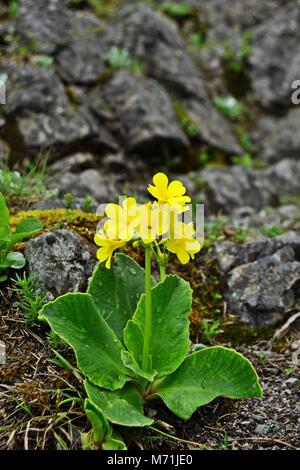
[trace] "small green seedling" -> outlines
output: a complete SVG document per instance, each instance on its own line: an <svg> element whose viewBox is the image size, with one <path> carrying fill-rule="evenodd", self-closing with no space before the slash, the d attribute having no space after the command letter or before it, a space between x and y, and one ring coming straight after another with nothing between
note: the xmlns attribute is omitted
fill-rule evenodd
<svg viewBox="0 0 300 470"><path fill-rule="evenodd" d="M83 211L88 212L90 212L92 209L95 203L95 201L93 197L89 196L87 196L83 201L82 207Z"/></svg>
<svg viewBox="0 0 300 470"><path fill-rule="evenodd" d="M67 193L64 195L64 199L65 205L67 209L71 209L74 203L74 197L71 193Z"/></svg>
<svg viewBox="0 0 300 470"><path fill-rule="evenodd" d="M175 18L178 17L186 17L191 15L191 8L187 5L183 3L174 3L170 2L168 3L164 3L162 6L161 10L166 14L170 16Z"/></svg>
<svg viewBox="0 0 300 470"><path fill-rule="evenodd" d="M234 156L231 159L233 164L243 166L251 167L254 165L254 161L252 156L250 154L246 153L245 154Z"/></svg>
<svg viewBox="0 0 300 470"><path fill-rule="evenodd" d="M10 289L15 292L18 298L16 305L21 311L27 323L31 326L33 326L37 320L38 314L42 307L46 302L46 298L40 294L38 290L37 285L35 278L31 275L27 276L25 272L22 277L17 274L15 279L13 279L13 287Z"/></svg>
<svg viewBox="0 0 300 470"><path fill-rule="evenodd" d="M32 218L24 220L17 225L14 232L11 230L9 222L9 211L7 207L5 199L2 193L0 193L0 283L6 281L8 277L8 273L9 269L22 269L25 265L25 259L22 253L12 251L15 245L23 240L40 231L43 226L39 220Z"/></svg>
<svg viewBox="0 0 300 470"><path fill-rule="evenodd" d="M217 109L221 112L227 117L232 120L236 120L241 117L243 111L242 106L237 99L232 96L228 96L224 97L220 96L216 96L214 99L214 103Z"/></svg>
<svg viewBox="0 0 300 470"><path fill-rule="evenodd" d="M203 335L206 340L210 343L212 343L216 335L221 334L225 331L224 330L220 328L221 323L219 320L215 321L209 320L203 320Z"/></svg>
<svg viewBox="0 0 300 470"><path fill-rule="evenodd" d="M106 61L110 69L113 70L124 68L129 69L136 73L140 72L142 68L142 64L138 60L131 58L127 50L119 47L113 46L107 54L106 57Z"/></svg>

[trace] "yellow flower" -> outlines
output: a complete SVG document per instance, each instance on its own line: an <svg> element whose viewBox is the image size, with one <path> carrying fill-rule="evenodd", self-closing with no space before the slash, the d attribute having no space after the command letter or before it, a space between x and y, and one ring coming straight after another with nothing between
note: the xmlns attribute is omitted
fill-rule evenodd
<svg viewBox="0 0 300 470"><path fill-rule="evenodd" d="M149 203L139 206L139 223L136 229L136 238L141 238L144 244L148 244L153 242L156 237L156 232L153 227L152 222L152 205L150 201Z"/></svg>
<svg viewBox="0 0 300 470"><path fill-rule="evenodd" d="M172 235L172 239L168 240L166 245L168 250L172 253L176 254L179 260L182 264L186 264L190 259L190 258L194 259L195 254L200 251L201 247L199 241L195 239L195 232L193 222L186 224L182 222L177 222L175 231Z"/></svg>
<svg viewBox="0 0 300 470"><path fill-rule="evenodd" d="M94 240L97 246L102 247L97 250L97 257L100 262L106 261L105 267L110 269L111 265L111 259L114 251L119 248L125 246L126 242L125 240L115 240L107 237L103 230L101 230L95 235Z"/></svg>
<svg viewBox="0 0 300 470"><path fill-rule="evenodd" d="M172 210L167 204L160 205L156 202L153 204L150 202L139 207L140 221L138 226L136 230L136 236L142 239L145 244L151 243L158 237L168 232L169 228L170 220L170 213Z"/></svg>
<svg viewBox="0 0 300 470"><path fill-rule="evenodd" d="M149 184L148 190L152 196L153 196L157 199L159 204L163 204L176 205L182 206L187 203L191 201L190 197L186 196L185 197L186 189L180 181L176 180L172 181L170 184L167 176L163 173L157 173L153 178L154 186Z"/></svg>
<svg viewBox="0 0 300 470"><path fill-rule="evenodd" d="M128 241L133 238L134 231L140 220L140 215L136 201L134 197L130 197L123 200L122 205L112 204L108 204L105 209L105 213L109 219L104 225L104 230L108 238L124 240Z"/></svg>

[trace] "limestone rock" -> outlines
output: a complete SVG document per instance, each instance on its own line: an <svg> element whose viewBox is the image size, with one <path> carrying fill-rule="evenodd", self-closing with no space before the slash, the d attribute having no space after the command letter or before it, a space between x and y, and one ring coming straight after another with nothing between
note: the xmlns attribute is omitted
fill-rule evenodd
<svg viewBox="0 0 300 470"><path fill-rule="evenodd" d="M300 47L300 2L297 0L284 8L279 10L277 15L256 28L252 38L253 50L249 60L253 91L258 104L263 107L269 109L273 109L280 105L280 109L291 107L291 85L293 81L299 79Z"/></svg>
<svg viewBox="0 0 300 470"><path fill-rule="evenodd" d="M131 153L145 154L149 156L162 155L165 150L171 151L176 150L179 152L187 147L188 143L185 135L181 128L174 111L170 100L168 96L165 92L154 80L149 79L145 79L125 70L116 73L109 82L101 85L99 90L95 90L92 96L97 98L98 93L103 94L104 100L112 105L113 119L111 123L111 129L121 140L125 149Z"/></svg>
<svg viewBox="0 0 300 470"><path fill-rule="evenodd" d="M225 168L219 168L205 169L200 173L204 186L204 195L206 210L210 213L221 211L226 214L231 214L236 208L248 206L257 209L268 206L273 206L279 203L280 197L290 195L299 195L300 161L289 159L284 159L278 163L264 170L256 170L250 167L236 166Z"/></svg>
<svg viewBox="0 0 300 470"><path fill-rule="evenodd" d="M71 105L69 98L63 85L53 68L45 69L29 65L20 65L13 64L4 68L8 75L7 90L8 102L4 109L6 120L4 131L5 136L12 145L12 151L16 154L21 154L22 151L34 156L41 151L49 151L48 160L50 161L75 149L87 151L96 148L98 152L117 150L117 146L113 138L105 127L100 125L97 119L83 106L77 109Z"/></svg>
<svg viewBox="0 0 300 470"><path fill-rule="evenodd" d="M176 24L143 4L136 4L123 7L112 21L105 34L105 44L126 49L130 56L140 61L143 65L147 75L165 84L169 91L176 95L187 113L196 126L201 140L227 153L239 154L241 150L232 132L230 125L227 120L218 113L211 102L203 74L195 64L186 50L184 42L179 33Z"/></svg>
<svg viewBox="0 0 300 470"><path fill-rule="evenodd" d="M29 273L35 276L39 284L40 291L51 301L55 298L68 292L75 292L84 290L87 285L87 281L92 272L96 262L94 256L86 246L78 235L72 232L65 230L61 230L54 232L49 232L27 242L25 250L25 257L28 263Z"/></svg>
<svg viewBox="0 0 300 470"><path fill-rule="evenodd" d="M257 325L274 325L285 318L287 314L295 305L296 300L300 295L299 287L300 275L300 262L295 260L295 253L291 247L285 247L270 256L266 256L258 260L251 263L240 265L229 272L227 279L227 283L228 289L226 293L230 311L240 316L243 321Z"/></svg>

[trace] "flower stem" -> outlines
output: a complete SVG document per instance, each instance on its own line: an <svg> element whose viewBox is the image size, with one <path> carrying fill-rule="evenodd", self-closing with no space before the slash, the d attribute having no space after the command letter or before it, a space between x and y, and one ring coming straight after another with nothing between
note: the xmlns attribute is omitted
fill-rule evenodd
<svg viewBox="0 0 300 470"><path fill-rule="evenodd" d="M165 280L166 276L166 264L164 263L159 263L160 279L161 283L162 282Z"/></svg>
<svg viewBox="0 0 300 470"><path fill-rule="evenodd" d="M151 282L151 244L145 246L145 321L144 342L143 349L142 368L146 373L149 369L149 360L151 340L152 330L152 305Z"/></svg>

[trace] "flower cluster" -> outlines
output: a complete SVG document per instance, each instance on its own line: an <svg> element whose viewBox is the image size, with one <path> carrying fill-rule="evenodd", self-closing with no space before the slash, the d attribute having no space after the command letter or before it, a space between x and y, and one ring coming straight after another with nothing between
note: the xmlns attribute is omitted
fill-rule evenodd
<svg viewBox="0 0 300 470"><path fill-rule="evenodd" d="M120 205L109 203L105 209L106 220L103 226L95 236L95 243L100 247L97 252L97 258L102 262L106 261L105 267L110 268L112 256L115 250L123 247L130 241L140 241L145 245L152 244L154 253L160 264L167 262L169 253L175 253L182 264L187 263L201 248L199 241L195 237L195 231L193 222L185 223L181 220L184 213L190 209L187 205L191 200L186 194L186 189L180 181L176 180L169 183L168 177L162 173L157 173L153 178L153 185L148 186L149 192L156 200L145 204L138 204L133 196L124 199Z"/></svg>

